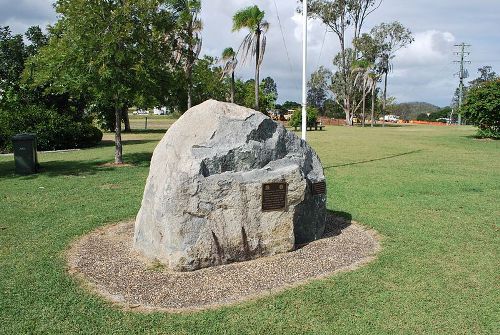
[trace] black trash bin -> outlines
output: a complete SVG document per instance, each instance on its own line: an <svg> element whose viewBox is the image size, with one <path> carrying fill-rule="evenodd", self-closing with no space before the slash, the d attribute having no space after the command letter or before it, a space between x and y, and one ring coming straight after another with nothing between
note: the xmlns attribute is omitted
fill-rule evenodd
<svg viewBox="0 0 500 335"><path fill-rule="evenodd" d="M24 175L31 174L38 172L39 167L37 155L37 141L36 134L19 134L12 137L14 151L15 165L15 169L16 173Z"/></svg>

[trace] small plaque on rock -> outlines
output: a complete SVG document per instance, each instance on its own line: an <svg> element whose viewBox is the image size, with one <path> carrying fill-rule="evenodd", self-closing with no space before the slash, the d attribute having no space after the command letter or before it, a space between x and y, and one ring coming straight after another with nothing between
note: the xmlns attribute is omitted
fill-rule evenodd
<svg viewBox="0 0 500 335"><path fill-rule="evenodd" d="M312 194L315 195L326 194L326 182L324 181L320 181L322 182L312 183Z"/></svg>
<svg viewBox="0 0 500 335"><path fill-rule="evenodd" d="M268 183L262 185L262 211L271 211L286 210L287 198L287 183L284 182L280 183Z"/></svg>

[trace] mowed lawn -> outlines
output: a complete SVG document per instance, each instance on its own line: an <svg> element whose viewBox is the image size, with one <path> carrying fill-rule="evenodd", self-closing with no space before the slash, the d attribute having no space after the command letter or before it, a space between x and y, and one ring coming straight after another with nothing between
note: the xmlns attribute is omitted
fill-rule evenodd
<svg viewBox="0 0 500 335"><path fill-rule="evenodd" d="M115 307L88 291L66 272L65 251L73 240L97 227L134 217L139 208L152 152L164 131L156 130L125 135L124 158L133 166L117 168L102 166L113 159L113 143L107 140L98 148L73 152L39 154L44 171L36 176L15 177L12 157L0 157L0 334L58 334L81 333L108 334L498 334L500 327L500 237L500 142L476 140L470 137L474 132L474 128L407 126L402 127L366 128L327 127L325 131L309 133L309 140L321 157L328 183L328 207L377 230L383 237L383 249L374 262L353 272L343 273L265 298L225 308L188 314L145 313L128 312Z"/></svg>

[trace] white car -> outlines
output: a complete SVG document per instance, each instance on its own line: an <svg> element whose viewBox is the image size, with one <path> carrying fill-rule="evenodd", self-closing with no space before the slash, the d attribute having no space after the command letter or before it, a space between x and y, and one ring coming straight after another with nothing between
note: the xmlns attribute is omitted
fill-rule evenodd
<svg viewBox="0 0 500 335"><path fill-rule="evenodd" d="M166 115L167 113L167 108L165 107L155 107L153 110L153 114L158 115Z"/></svg>
<svg viewBox="0 0 500 335"><path fill-rule="evenodd" d="M389 122L397 122L399 121L399 117L395 115L385 115L384 117L384 121Z"/></svg>

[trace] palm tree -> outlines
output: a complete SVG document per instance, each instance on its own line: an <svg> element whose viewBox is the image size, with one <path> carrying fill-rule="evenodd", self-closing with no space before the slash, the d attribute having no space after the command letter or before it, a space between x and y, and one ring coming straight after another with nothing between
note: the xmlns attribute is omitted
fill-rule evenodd
<svg viewBox="0 0 500 335"><path fill-rule="evenodd" d="M390 57L390 55L386 52L385 52L381 55L380 66L380 70L384 77L384 88L383 92L382 109L382 117L384 117L383 124L384 127L385 125L385 115L387 96L387 80L389 72L392 71L392 64L389 59L394 57L395 56Z"/></svg>
<svg viewBox="0 0 500 335"><path fill-rule="evenodd" d="M223 72L222 76L231 75L231 103L234 103L235 91L235 70L238 63L236 56L236 52L230 47L224 49L221 60L223 64Z"/></svg>
<svg viewBox="0 0 500 335"><path fill-rule="evenodd" d="M375 121L374 114L375 110L376 98L377 82L379 81L382 74L379 72L375 70L374 72L373 70L369 72L368 77L370 82L369 83L369 87L371 91L371 99L372 97L371 104L371 127L374 127Z"/></svg>
<svg viewBox="0 0 500 335"><path fill-rule="evenodd" d="M264 20L265 12L260 10L258 6L254 5L241 10L235 13L233 17L233 31L238 31L244 28L248 28L249 32L245 37L238 51L243 53L243 62L245 62L248 57L252 58L255 57L255 109L259 110L259 82L260 69L265 51L266 45L266 37L265 35L269 28L269 23Z"/></svg>
<svg viewBox="0 0 500 335"><path fill-rule="evenodd" d="M381 51L379 63L380 71L384 77L384 85L382 105L382 115L385 115L385 111L387 102L387 80L389 72L392 70L392 60L395 56L395 54L399 49L403 48L412 43L414 39L410 30L406 28L399 22L396 21L391 23L383 23L371 29L371 34L373 37L381 47ZM385 125L385 120L383 124Z"/></svg>
<svg viewBox="0 0 500 335"><path fill-rule="evenodd" d="M353 62L351 72L354 76L354 85L360 88L361 92L361 100L357 105L353 99L354 106L353 115L358 109L361 102L362 105L362 127L366 126L365 125L366 97L370 91L370 85L371 81L370 78L370 74L373 68L373 64L365 59L361 59Z"/></svg>
<svg viewBox="0 0 500 335"><path fill-rule="evenodd" d="M176 63L181 64L185 73L187 81L187 97L188 95L187 107L189 110L192 106L192 74L194 65L201 51L202 43L201 32L203 28L202 22L198 16L201 10L201 0L178 0L172 5L178 17L177 24L177 34L174 38L174 59Z"/></svg>

